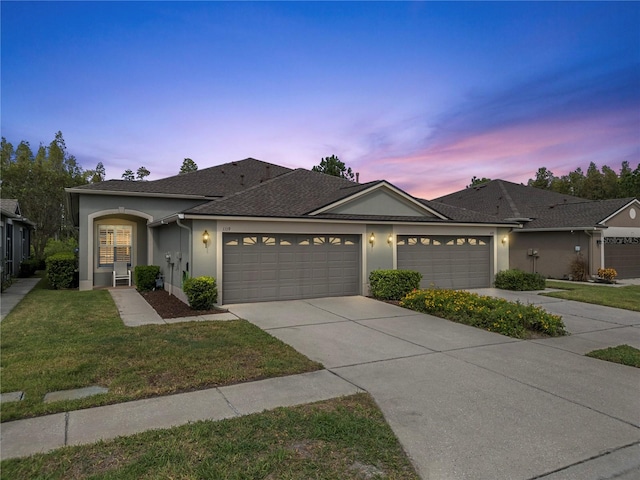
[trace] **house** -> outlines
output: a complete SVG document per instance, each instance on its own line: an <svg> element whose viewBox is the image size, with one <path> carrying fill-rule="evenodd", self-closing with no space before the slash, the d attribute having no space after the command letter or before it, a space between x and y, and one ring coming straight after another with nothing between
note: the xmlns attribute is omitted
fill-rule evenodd
<svg viewBox="0 0 640 480"><path fill-rule="evenodd" d="M596 276L599 268L615 268L619 278L640 278L640 203L637 198L628 198L594 201L501 180L494 180L438 198L437 201L458 207L480 211L497 217L504 221L519 222L523 227L513 229L508 236L509 254L509 266L526 271L537 272L551 278L567 278L570 272L569 265L578 254L588 262L590 275Z"/></svg>
<svg viewBox="0 0 640 480"><path fill-rule="evenodd" d="M23 216L17 199L0 199L0 237L2 240L0 244L0 276L3 284L10 276L18 276L20 269L20 263L24 260L28 259L30 255L31 238L35 223Z"/></svg>
<svg viewBox="0 0 640 480"><path fill-rule="evenodd" d="M362 183L303 169L292 169L250 158L158 180L142 182L114 180L67 189L72 214L79 231L79 277L81 290L110 285L114 261L126 261L133 268L137 265L160 265L166 289L184 300L181 284L186 277L207 275L215 277L218 283L219 303L223 304L332 296L367 294L369 273L376 269L414 269L423 272L423 284L457 288L489 287L497 271L508 268L508 248L500 240L520 224L478 212L436 202L421 201L384 180Z"/></svg>

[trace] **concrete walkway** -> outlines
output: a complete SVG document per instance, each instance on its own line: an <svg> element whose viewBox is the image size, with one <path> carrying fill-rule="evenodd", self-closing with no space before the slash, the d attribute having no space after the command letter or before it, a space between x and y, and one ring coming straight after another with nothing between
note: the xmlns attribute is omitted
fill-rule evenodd
<svg viewBox="0 0 640 480"><path fill-rule="evenodd" d="M284 406L291 406L319 401L361 392L361 390L343 379L326 370L192 392L135 401L50 415L0 424L1 459L20 457L48 451L65 446L86 444L155 429L167 428L201 420L221 420Z"/></svg>
<svg viewBox="0 0 640 480"><path fill-rule="evenodd" d="M236 320L239 318L232 313L223 313L208 315L198 315L191 317L187 317L168 319L161 318L157 313L138 292L134 287L119 287L108 289L118 309L121 318L126 327L135 327L156 324L167 324L191 321L206 321L215 320L219 321L228 320Z"/></svg>
<svg viewBox="0 0 640 480"><path fill-rule="evenodd" d="M11 311L23 299L25 295L31 291L40 280L40 278L16 278L10 287L0 294L0 321L2 321Z"/></svg>

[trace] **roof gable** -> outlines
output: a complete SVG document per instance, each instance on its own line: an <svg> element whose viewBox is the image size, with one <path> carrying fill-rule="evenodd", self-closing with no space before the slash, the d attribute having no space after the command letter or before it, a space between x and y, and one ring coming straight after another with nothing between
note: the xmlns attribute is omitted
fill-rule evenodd
<svg viewBox="0 0 640 480"><path fill-rule="evenodd" d="M423 216L445 219L446 217L418 201L385 181L382 181L342 199L310 213L311 215L322 214L372 215L393 216L406 216L410 217Z"/></svg>

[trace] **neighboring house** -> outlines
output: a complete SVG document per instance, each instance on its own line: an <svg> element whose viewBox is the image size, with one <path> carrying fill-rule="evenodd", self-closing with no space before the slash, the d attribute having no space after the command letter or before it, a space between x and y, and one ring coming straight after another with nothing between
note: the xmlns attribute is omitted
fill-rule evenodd
<svg viewBox="0 0 640 480"><path fill-rule="evenodd" d="M369 273L376 269L415 269L424 273L423 286L434 285L453 288L489 287L497 271L508 268L508 248L500 240L520 224L481 213L435 202L420 201L384 180L361 184L337 177L301 169L291 169L250 158L159 180L142 182L114 180L67 189L74 220L79 229L80 290L110 286L113 261L127 261L132 268L138 265L160 265L166 289L183 299L182 280L188 276L212 276L217 279L220 303L232 303L367 294Z"/></svg>
<svg viewBox="0 0 640 480"><path fill-rule="evenodd" d="M20 264L22 260L28 259L30 255L31 237L35 224L22 215L18 201L15 199L0 199L0 236L1 240L0 251L0 275L2 282L11 276L17 276L20 270Z"/></svg>
<svg viewBox="0 0 640 480"><path fill-rule="evenodd" d="M615 268L619 278L640 278L640 202L635 198L628 198L594 201L500 180L494 180L438 198L437 201L493 215L505 221L514 221L522 224L522 228L515 228L508 236L510 267L532 272L538 272L550 278L568 278L570 262L579 254L588 262L590 275L596 276L598 268Z"/></svg>

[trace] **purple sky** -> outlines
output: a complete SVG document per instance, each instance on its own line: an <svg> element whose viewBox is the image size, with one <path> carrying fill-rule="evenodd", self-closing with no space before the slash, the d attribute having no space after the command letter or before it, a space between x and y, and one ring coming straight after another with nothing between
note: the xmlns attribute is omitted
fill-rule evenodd
<svg viewBox="0 0 640 480"><path fill-rule="evenodd" d="M385 179L413 195L431 199L465 187L474 175L525 183L542 165L560 176L592 162L618 170L625 159L634 169L640 158L640 2L424 2L2 2L1 134L15 145L26 139L35 151L39 143L49 143L61 129L70 153L88 170L103 162L108 178L120 178L125 169L146 166L154 179L177 174L184 158L190 157L202 168L250 157L290 167L310 168L334 153L366 181Z"/></svg>

